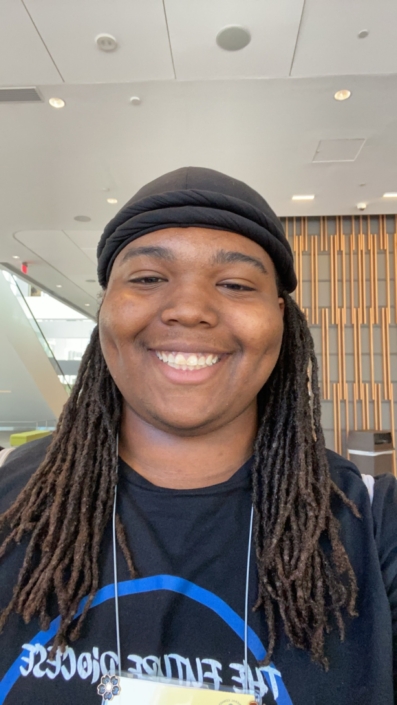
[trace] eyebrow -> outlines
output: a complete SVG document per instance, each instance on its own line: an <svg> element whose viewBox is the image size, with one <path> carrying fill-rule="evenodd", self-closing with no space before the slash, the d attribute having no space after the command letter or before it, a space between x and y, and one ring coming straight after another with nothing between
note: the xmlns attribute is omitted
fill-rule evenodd
<svg viewBox="0 0 397 705"><path fill-rule="evenodd" d="M237 251L231 251L219 250L216 254L213 259L214 264L226 264L230 263L239 262L250 264L260 270L263 274L268 274L268 272L260 259Z"/></svg>
<svg viewBox="0 0 397 705"><path fill-rule="evenodd" d="M247 255L238 251L231 251L219 250L214 256L212 260L212 264L226 264L240 262L249 264L257 268L264 274L268 274L268 272L260 259L252 256ZM177 260L171 249L160 246L141 246L127 251L120 262L122 263L134 257L145 255L155 257L169 262Z"/></svg>
<svg viewBox="0 0 397 705"><path fill-rule="evenodd" d="M128 260L134 257L145 255L156 257L156 258L168 261L174 261L175 257L174 253L168 248L163 247L159 246L142 246L134 249L128 250L124 255L121 261L123 263Z"/></svg>

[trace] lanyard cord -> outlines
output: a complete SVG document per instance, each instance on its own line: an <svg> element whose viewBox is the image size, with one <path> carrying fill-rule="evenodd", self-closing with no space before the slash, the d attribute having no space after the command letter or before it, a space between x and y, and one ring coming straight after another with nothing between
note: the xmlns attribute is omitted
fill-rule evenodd
<svg viewBox="0 0 397 705"><path fill-rule="evenodd" d="M114 588L115 618L118 665L118 675L121 676L121 655L120 632L119 607L118 596L118 580L117 557L116 522L117 488L116 484L114 495L112 522L113 554ZM252 542L253 524L254 509L252 505L251 510L248 542L246 570L245 596L244 613L244 661L245 683L245 692L248 692L248 608L249 588L250 566L251 546Z"/></svg>
<svg viewBox="0 0 397 705"><path fill-rule="evenodd" d="M248 544L246 568L245 602L244 619L244 660L245 682L245 691L248 692L248 607L249 589L250 567L251 546L252 540L253 527L254 507L251 507L250 522Z"/></svg>
<svg viewBox="0 0 397 705"><path fill-rule="evenodd" d="M115 613L116 635L118 666L118 675L121 676L121 656L120 633L119 607L118 594L118 581L117 558L116 528L116 516L117 494L117 485L115 486L113 507L112 526L113 550L113 560L114 582L114 595Z"/></svg>

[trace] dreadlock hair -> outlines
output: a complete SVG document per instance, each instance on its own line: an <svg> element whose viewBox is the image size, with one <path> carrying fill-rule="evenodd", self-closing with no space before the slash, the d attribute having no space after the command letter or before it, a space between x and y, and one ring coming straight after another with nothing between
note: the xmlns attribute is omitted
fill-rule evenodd
<svg viewBox="0 0 397 705"><path fill-rule="evenodd" d="M353 570L339 536L339 525L331 510L331 498L336 495L359 517L357 509L330 479L320 418L321 413L317 363L312 340L304 315L286 292L280 292L285 302L283 342L277 364L258 398L259 422L253 465L253 501L255 513L254 530L259 581L256 609L263 607L268 627L268 651L265 663L269 663L275 646L277 622L280 616L287 636L293 645L310 651L313 659L327 667L324 651L324 636L336 624L343 640L345 615L354 616L357 586ZM60 614L60 624L52 650L78 638L87 613L98 589L100 576L99 554L105 527L110 518L117 481L117 436L121 413L122 398L103 359L97 326L83 357L76 383L61 416L45 458L15 502L0 518L0 529L6 529L6 537L0 547L0 558L12 544L26 540L27 548L11 601L0 617L0 631L12 611L28 622L37 615L44 630L49 627L48 601L55 596ZM116 522L117 538L132 576L136 573L119 516ZM79 603L88 596L80 618L73 622ZM326 551L319 543L323 536L330 548Z"/></svg>

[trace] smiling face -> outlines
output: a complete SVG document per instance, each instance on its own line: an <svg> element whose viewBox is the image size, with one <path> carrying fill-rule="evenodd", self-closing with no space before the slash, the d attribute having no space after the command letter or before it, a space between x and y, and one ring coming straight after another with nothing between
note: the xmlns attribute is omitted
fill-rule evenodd
<svg viewBox="0 0 397 705"><path fill-rule="evenodd" d="M130 418L136 416L158 429L181 435L196 435L213 431L232 422L243 414L252 420L256 418L256 397L277 363L283 335L283 300L278 297L275 268L271 259L261 247L247 238L234 233L194 227L165 229L148 234L127 245L119 254L114 262L100 312L99 327L102 350L110 372L123 397Z"/></svg>

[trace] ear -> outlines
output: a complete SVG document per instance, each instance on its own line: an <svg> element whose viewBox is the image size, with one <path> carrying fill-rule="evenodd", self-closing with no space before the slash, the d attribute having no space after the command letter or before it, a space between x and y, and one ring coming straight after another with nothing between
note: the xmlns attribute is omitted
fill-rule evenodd
<svg viewBox="0 0 397 705"><path fill-rule="evenodd" d="M282 314L284 317L285 306L285 302L284 298L280 297L279 296L278 300L279 307Z"/></svg>

